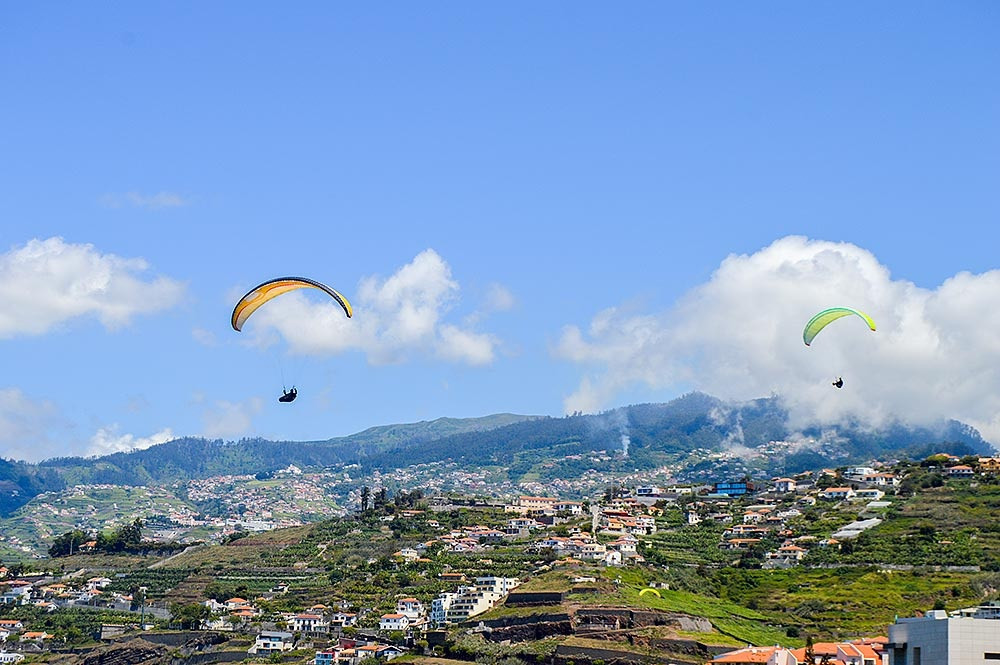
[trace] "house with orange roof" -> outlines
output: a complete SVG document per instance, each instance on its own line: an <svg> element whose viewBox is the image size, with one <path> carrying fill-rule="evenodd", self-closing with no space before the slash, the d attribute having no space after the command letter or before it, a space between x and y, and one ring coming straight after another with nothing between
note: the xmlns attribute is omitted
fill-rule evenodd
<svg viewBox="0 0 1000 665"><path fill-rule="evenodd" d="M812 655L810 659L806 648L788 649L780 646L758 647L748 647L724 653L711 660L709 664L744 665L818 665L822 663L826 665L879 665L883 662L882 655L872 645L866 644L842 642L844 643L817 643L812 646Z"/></svg>
<svg viewBox="0 0 1000 665"><path fill-rule="evenodd" d="M1000 472L1000 457L980 457L978 460L980 470L987 473L996 473Z"/></svg>
<svg viewBox="0 0 1000 665"><path fill-rule="evenodd" d="M844 665L880 665L881 657L868 645L862 645L851 643L841 643L819 642L812 645L814 663L820 663L824 658L829 662L838 662ZM803 648L803 656L805 651Z"/></svg>
<svg viewBox="0 0 1000 665"><path fill-rule="evenodd" d="M728 540L725 540L719 544L720 549L733 550L749 550L754 545L761 542L762 538L733 538Z"/></svg>
<svg viewBox="0 0 1000 665"><path fill-rule="evenodd" d="M409 617L404 614L398 613L388 613L380 616L379 629L385 631L405 631L409 626L411 622Z"/></svg>
<svg viewBox="0 0 1000 665"><path fill-rule="evenodd" d="M863 480L867 483L876 485L877 486L895 486L900 484L900 480L894 473L881 472L865 476Z"/></svg>
<svg viewBox="0 0 1000 665"><path fill-rule="evenodd" d="M554 505L560 501L557 497L520 496L514 506L509 506L504 509L512 509L511 512L519 512L523 514L550 513L555 512Z"/></svg>
<svg viewBox="0 0 1000 665"><path fill-rule="evenodd" d="M775 481L774 491L780 493L786 493L795 492L797 485L796 481L791 478L780 478Z"/></svg>
<svg viewBox="0 0 1000 665"><path fill-rule="evenodd" d="M321 614L307 613L300 613L289 618L289 626L294 632L324 634L329 632L329 623Z"/></svg>
<svg viewBox="0 0 1000 665"><path fill-rule="evenodd" d="M417 599L413 597L408 597L397 600L396 612L407 616L412 621L419 619L425 615L425 609L422 603Z"/></svg>
<svg viewBox="0 0 1000 665"><path fill-rule="evenodd" d="M776 652L783 651L788 652L780 647L748 647L718 655L709 662L713 665L717 664L734 665L771 665L778 662L772 659ZM780 665L797 665L796 660L788 661L787 660Z"/></svg>
<svg viewBox="0 0 1000 665"><path fill-rule="evenodd" d="M765 555L767 559L763 565L766 568L783 568L797 565L809 551L804 548L790 543L786 543L773 552L769 552Z"/></svg>

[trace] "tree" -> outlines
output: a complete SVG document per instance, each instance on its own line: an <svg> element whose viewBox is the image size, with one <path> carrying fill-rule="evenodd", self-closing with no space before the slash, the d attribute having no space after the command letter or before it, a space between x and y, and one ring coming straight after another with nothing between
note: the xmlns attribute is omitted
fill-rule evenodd
<svg viewBox="0 0 1000 665"><path fill-rule="evenodd" d="M171 624L179 624L181 629L197 629L201 627L202 622L210 618L211 612L207 606L196 603L183 604L181 603L174 603L170 605Z"/></svg>
<svg viewBox="0 0 1000 665"><path fill-rule="evenodd" d="M48 550L50 557L68 556L78 552L80 545L92 539L90 533L76 529L65 533L55 539L55 540Z"/></svg>
<svg viewBox="0 0 1000 665"><path fill-rule="evenodd" d="M137 517L132 523L120 527L118 531L119 537L123 544L126 548L139 545L142 540L142 528L144 525L143 519Z"/></svg>

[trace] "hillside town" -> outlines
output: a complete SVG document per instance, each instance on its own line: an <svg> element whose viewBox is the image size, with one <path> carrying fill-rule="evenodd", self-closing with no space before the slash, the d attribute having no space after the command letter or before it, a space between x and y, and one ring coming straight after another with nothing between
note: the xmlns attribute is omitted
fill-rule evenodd
<svg viewBox="0 0 1000 665"><path fill-rule="evenodd" d="M320 602L300 603L291 592L303 577L289 574L256 595L206 596L186 605L169 604L172 582L158 588L126 582L134 573L81 574L85 569L61 575L43 565L37 570L0 568L0 611L28 607L40 618L74 610L118 614L117 622L103 624L88 638L106 641L169 626L251 640L244 649L248 657L297 652L315 646L312 662L357 665L367 658L385 660L431 648L425 645L454 630L476 635L482 619L505 607L512 611L526 598L547 596L533 587L562 570L579 569L568 589L586 588L588 583L620 585L623 570L647 570L668 561L670 539L689 533L716 537L715 552L703 551L702 564L779 570L827 567L871 530L875 531L906 496L900 494L915 472L965 487L979 479L989 481L1000 472L1000 458L965 459L938 453L918 467L877 463L777 477L766 481L720 480L710 484L611 485L597 501L530 495L484 502L443 495L431 496L412 508L398 508L373 517L381 530L417 528L432 537L422 539L402 538L384 560L369 559L371 570L420 570L435 566L438 560L463 561L474 569L488 571L492 557L516 555L537 560L517 576L484 573L472 574L446 565L434 578L438 593L396 594L390 607L312 594ZM806 646L764 645L706 652L705 663L832 663L900 665L908 648L927 654L935 647L921 645L931 634L976 635L975 640L1000 639L993 623L1000 617L996 604L940 609L886 623L887 631L841 642L814 641ZM49 619L0 619L4 659L50 652L68 637L45 628ZM577 609L572 631L594 631L595 621ZM241 544L248 535L271 531L246 529L228 547ZM649 587L658 599L670 588L651 581ZM86 557L96 542L81 542L76 555ZM937 567L975 572L979 566L956 564ZM453 517L464 511L470 518L457 525ZM365 501L377 500L376 493L366 492ZM829 521L828 531L816 529Z"/></svg>

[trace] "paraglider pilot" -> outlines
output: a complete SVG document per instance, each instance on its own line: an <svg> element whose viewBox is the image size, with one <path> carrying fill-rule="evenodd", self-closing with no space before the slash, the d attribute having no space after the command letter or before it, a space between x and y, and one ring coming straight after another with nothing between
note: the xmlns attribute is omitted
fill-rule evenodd
<svg viewBox="0 0 1000 665"><path fill-rule="evenodd" d="M842 378L838 376L837 380L832 383L832 385L838 388L838 389L843 387L844 383Z"/></svg>
<svg viewBox="0 0 1000 665"><path fill-rule="evenodd" d="M289 403L295 400L297 396L297 389L293 386L292 390L287 390L283 389L283 395L277 399L278 401L284 403Z"/></svg>

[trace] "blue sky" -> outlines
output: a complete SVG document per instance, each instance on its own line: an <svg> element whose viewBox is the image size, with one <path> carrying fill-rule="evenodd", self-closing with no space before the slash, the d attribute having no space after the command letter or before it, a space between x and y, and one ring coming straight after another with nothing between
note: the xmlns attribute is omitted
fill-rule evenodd
<svg viewBox="0 0 1000 665"><path fill-rule="evenodd" d="M671 398L693 388L740 400L772 392L800 394L800 417L961 417L993 436L1000 434L1000 375L988 368L1000 350L983 331L999 309L1000 115L1000 7L993 3L777 3L759 4L442 3L380 6L340 3L187 3L7 5L0 9L0 293L0 455L28 459L142 446L177 434L314 439L347 434L373 425L505 411L554 415ZM332 323L319 294L288 300L237 335L228 326L232 304L253 283L288 273L314 277L342 291L359 309L351 330ZM804 315L845 300L866 305L885 323L876 343L843 331L824 356L795 347ZM867 386L831 405L825 377L865 369ZM292 406L276 404L283 377L302 391Z"/></svg>

